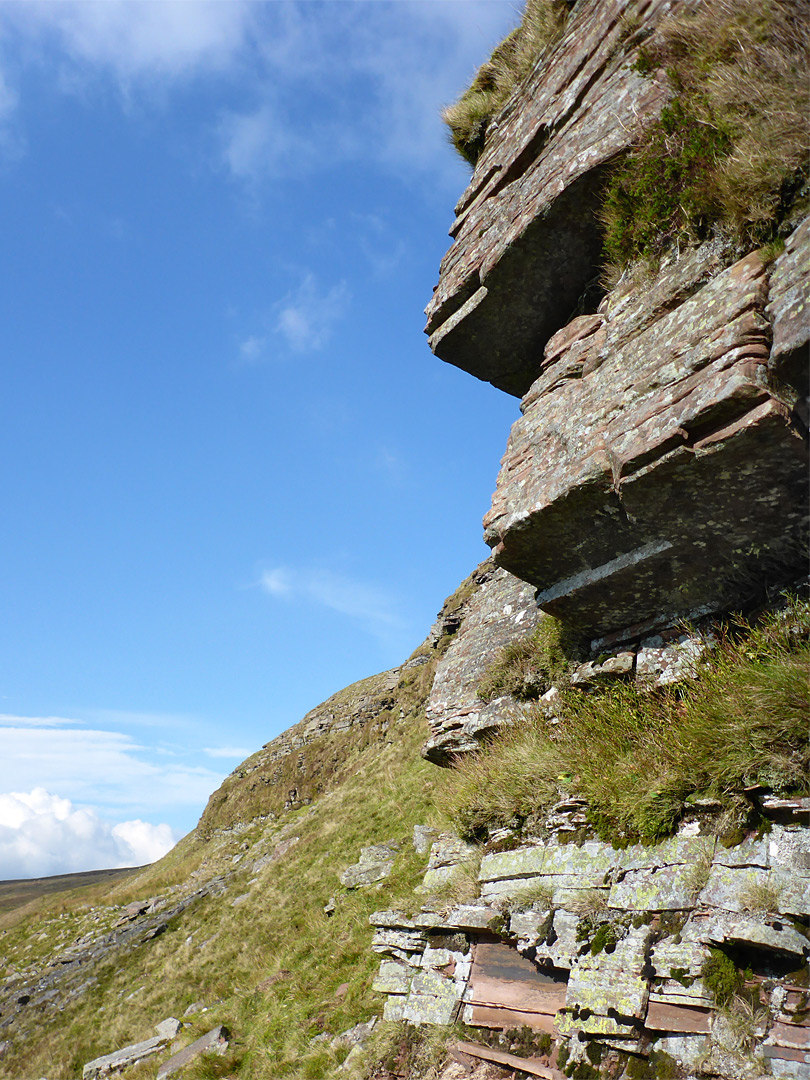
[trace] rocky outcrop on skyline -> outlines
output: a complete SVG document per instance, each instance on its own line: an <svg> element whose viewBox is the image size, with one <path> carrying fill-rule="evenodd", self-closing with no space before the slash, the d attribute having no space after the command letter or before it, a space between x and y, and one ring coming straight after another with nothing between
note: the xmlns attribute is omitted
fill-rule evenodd
<svg viewBox="0 0 810 1080"><path fill-rule="evenodd" d="M598 284L604 255L600 210L609 169L649 128L672 97L672 81L643 52L663 21L691 10L690 4L579 1L560 40L551 45L493 123L469 185L457 206L452 241L427 311L430 344L437 356L521 398L521 417L513 426L484 533L497 565L537 588L540 607L597 638L632 626L635 634L746 603L759 585L789 582L804 567L808 533L807 452L808 340L810 336L810 222L795 208L787 243L743 254L727 235L684 249L673 243L659 267L649 263L630 268L607 294Z"/></svg>

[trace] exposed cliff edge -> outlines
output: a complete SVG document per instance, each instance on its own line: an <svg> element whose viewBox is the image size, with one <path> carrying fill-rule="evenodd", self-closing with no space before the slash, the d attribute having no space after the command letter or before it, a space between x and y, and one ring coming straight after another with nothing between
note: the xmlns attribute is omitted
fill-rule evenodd
<svg viewBox="0 0 810 1080"><path fill-rule="evenodd" d="M427 317L436 355L522 399L484 526L493 552L447 600L426 639L402 665L341 690L241 764L211 797L197 828L164 859L116 883L49 897L0 915L0 1079L186 1078L243 1080L493 1080L503 1078L810 1080L810 746L808 721L807 468L810 225L805 167L783 122L796 102L777 116L748 200L735 178L734 229L695 190L732 166L763 99L751 82L761 70L794 87L807 5L766 0L576 0L530 0L543 33L522 38L508 97L472 126L465 151L475 164ZM632 187L627 162L669 168L675 185L642 229L607 247L644 258L604 276L607 190L612 182L613 213ZM476 95L517 47L512 36L477 77ZM526 41L536 41L537 61L525 75ZM785 167L772 167L782 138Z"/></svg>
<svg viewBox="0 0 810 1080"><path fill-rule="evenodd" d="M438 356L520 397L522 417L512 430L484 534L498 565L537 588L539 606L596 637L633 626L650 631L678 620L743 604L763 581L787 582L804 567L808 532L807 455L807 363L810 244L806 181L782 179L783 194L768 226L783 240L745 256L755 234L712 223L708 210L684 237L674 232L661 262L628 268L617 286L600 299L590 288L604 267L604 206L611 177L627 155L638 157L653 137L669 138L672 168L651 175L635 199L650 220L680 194L686 200L688 171L710 183L709 167L734 170L727 145L702 146L687 160L681 130L688 101L711 94L707 75L688 100L678 89L687 79L677 66L659 71L649 58L676 18L703 18L701 6L688 3L582 3L574 4L563 36L552 43L491 125L469 187L458 203L452 243L427 312L431 346ZM770 12L747 1L738 5L743 32L747 18L766 41ZM738 72L728 57L711 57L729 80ZM721 5L715 19L728 19L735 5ZM724 114L715 117L718 130L734 121ZM742 176L754 201L756 178ZM696 246L700 230L716 235Z"/></svg>

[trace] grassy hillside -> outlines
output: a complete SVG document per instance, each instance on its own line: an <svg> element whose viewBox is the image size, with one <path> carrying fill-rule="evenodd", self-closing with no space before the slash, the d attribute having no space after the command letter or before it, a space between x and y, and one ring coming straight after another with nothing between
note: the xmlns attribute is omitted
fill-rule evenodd
<svg viewBox="0 0 810 1080"><path fill-rule="evenodd" d="M369 989L380 960L371 950L370 912L408 901L427 861L412 848L413 824L429 822L439 771L419 756L425 735L424 706L437 661L451 639L455 613L475 588L469 578L443 608L445 633L419 647L404 667L347 688L238 768L212 797L198 827L161 861L110 887L104 884L41 898L32 909L0 917L0 1038L12 1044L0 1061L1 1080L73 1080L88 1060L153 1035L154 1025L201 1002L209 1011L192 1014L182 1036L187 1042L221 1022L233 1033L229 1052L183 1072L185 1077L313 1078L330 1075L349 1049L331 1050L326 1041L310 1042L321 1033L335 1035L380 1012L382 1000ZM390 877L378 885L350 892L339 884L338 873L359 859L361 847L392 839L402 843ZM151 936L150 924L207 887L210 891L197 897ZM304 742L314 715L337 717L338 722ZM161 1056L127 1071L127 1078L155 1077ZM145 939L113 940L141 920L147 929ZM74 956L89 954L65 983ZM57 994L41 988L56 976ZM336 901L334 915L323 912L331 897ZM125 906L147 909L134 919Z"/></svg>
<svg viewBox="0 0 810 1080"><path fill-rule="evenodd" d="M52 893L61 893L101 883L109 884L121 878L130 876L140 868L128 868L124 869L107 869L60 875L41 878L0 881L0 914L35 904L42 897Z"/></svg>
<svg viewBox="0 0 810 1080"><path fill-rule="evenodd" d="M383 999L370 988L379 965L368 917L374 911L391 907L414 911L427 856L417 854L411 842L414 824L442 824L437 805L470 836L543 809L546 787L553 797L583 787L596 813L594 828L628 805L642 810L661 801L647 783L665 761L672 776L688 742L691 789L740 802L751 782L785 791L806 790L807 733L806 696L810 607L799 601L751 629L742 623L728 630L688 687L644 691L605 689L571 698L566 720L550 735L536 716L467 758L458 770L436 769L418 753L426 733L424 707L437 662L449 643L474 584L470 578L445 606L438 631L400 668L343 690L238 768L211 799L198 827L161 861L119 881L49 895L0 916L0 1039L11 1043L0 1059L0 1080L76 1080L87 1061L153 1035L155 1025L171 1015L184 1020L183 1045L222 1022L232 1034L227 1055L204 1057L183 1072L185 1080L310 1080L351 1075L337 1071L350 1048L331 1039L382 1011ZM399 1073L372 1065L365 1079L436 1078L448 1032L408 1033L398 1025L378 1025L372 1059L398 1064ZM363 847L393 841L400 846L389 878L354 891L340 885L338 873L357 861ZM127 1080L152 1080L168 1051L126 1071ZM473 878L454 881L462 899L478 895ZM776 759L793 767L777 784L771 775ZM497 661L503 667L528 661L511 650ZM758 747L767 749L767 778L753 758ZM534 661L546 663L550 650L535 643ZM513 800L529 791L531 806Z"/></svg>

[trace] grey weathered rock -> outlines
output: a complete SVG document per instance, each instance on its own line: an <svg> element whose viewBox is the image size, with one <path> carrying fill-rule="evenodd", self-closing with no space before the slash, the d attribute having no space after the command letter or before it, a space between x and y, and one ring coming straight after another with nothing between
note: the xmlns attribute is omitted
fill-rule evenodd
<svg viewBox="0 0 810 1080"><path fill-rule="evenodd" d="M634 870L626 872L621 880L611 886L608 903L613 908L642 912L692 909L695 905L697 890L694 885L693 870L691 866L670 866L659 868Z"/></svg>
<svg viewBox="0 0 810 1080"><path fill-rule="evenodd" d="M155 1028L156 1034L167 1041L170 1041L175 1038L181 1028L181 1024L179 1020L173 1017L169 1017L158 1024Z"/></svg>
<svg viewBox="0 0 810 1080"><path fill-rule="evenodd" d="M370 920L377 927L373 947L384 957L373 989L387 995L384 1017L420 1023L446 1023L458 1013L465 1022L489 1026L519 1021L572 1039L582 1035L611 1047L643 1054L650 1043L693 1069L701 1059L713 1062L714 1076L737 1080L741 1062L724 1043L729 1031L716 1024L716 1003L702 979L703 964L718 947L770 973L760 984L770 996L773 1024L755 1034L759 1051L785 1076L810 1048L810 1029L805 1022L803 990L777 974L807 963L810 945L802 924L778 912L808 911L810 829L777 823L763 836L751 836L732 849L723 847L710 835L676 835L661 843L618 850L601 841L562 844L554 835L513 850L485 854L480 867L481 899L474 903L410 916L400 911L376 912ZM503 935L538 971L535 981L529 968L521 975L523 990L505 982L480 958L493 943L493 934ZM446 836L434 851L437 864L457 855L463 844ZM573 800L554 809L581 812L582 802ZM753 909L764 902L775 910Z"/></svg>
<svg viewBox="0 0 810 1080"><path fill-rule="evenodd" d="M642 641L636 657L636 677L639 681L657 685L665 685L695 677L700 659L706 648L706 643L696 635L682 634L673 642L666 644L660 636L651 637Z"/></svg>
<svg viewBox="0 0 810 1080"><path fill-rule="evenodd" d="M448 881L457 875L459 868L470 861L476 854L476 848L452 834L447 833L439 835L438 839L432 844L427 868L420 891L428 893L441 887Z"/></svg>
<svg viewBox="0 0 810 1080"><path fill-rule="evenodd" d="M428 826L416 824L413 829L413 844L415 851L419 854L424 854L428 852L438 835L438 830Z"/></svg>
<svg viewBox="0 0 810 1080"><path fill-rule="evenodd" d="M730 608L746 594L763 558L783 562L790 576L808 526L807 451L802 429L793 412L797 392L769 373L770 327L767 315L769 272L756 252L706 280L706 259L694 251L660 273L654 290L636 294L629 284L621 285L604 301L599 328L589 315L585 338L572 323L548 342L544 369L522 401L523 415L513 426L490 511L485 518L486 537L500 566L537 587L540 607L598 636L626 627L630 639L686 616ZM794 252L810 241L810 230L802 228L792 242Z"/></svg>
<svg viewBox="0 0 810 1080"><path fill-rule="evenodd" d="M562 1016L558 1014L557 1025L560 1032L583 1031L593 1033L622 1035L635 1034L633 1020L643 1020L646 1013L649 990L649 982L644 973L647 951L651 936L650 927L633 928L617 945L611 954L584 955L572 969L566 997L566 1008Z"/></svg>
<svg viewBox="0 0 810 1080"><path fill-rule="evenodd" d="M227 1050L229 1034L224 1025L219 1025L208 1032L174 1055L160 1066L157 1073L157 1080L164 1080L178 1072L192 1061L202 1054L208 1052L223 1053Z"/></svg>
<svg viewBox="0 0 810 1080"><path fill-rule="evenodd" d="M601 663L590 661L575 668L570 677L571 684L579 687L598 686L608 684L615 681L629 678L633 675L635 660L634 653L627 651L623 651L615 656L610 657Z"/></svg>
<svg viewBox="0 0 810 1080"><path fill-rule="evenodd" d="M82 1073L82 1080L96 1080L113 1075L155 1054L165 1047L168 1040L160 1035L156 1037L125 1047L96 1059L84 1065Z"/></svg>
<svg viewBox="0 0 810 1080"><path fill-rule="evenodd" d="M534 601L534 588L497 568L488 560L478 568L479 588L468 604L465 615L445 655L438 664L427 707L427 718L431 735L422 752L427 759L438 764L448 764L452 755L477 749L481 739L502 725L522 716L519 706L507 697L485 704L478 696L478 686L485 672L502 648L514 640L531 635L541 615Z"/></svg>
<svg viewBox="0 0 810 1080"><path fill-rule="evenodd" d="M795 387L806 400L809 391L810 370L808 366L808 341L810 337L810 318L807 311L810 274L810 219L808 219L787 239L785 251L776 261L770 280L769 300L767 311L773 326L773 338L768 367L780 378ZM805 425L808 421L806 402L799 405Z"/></svg>
<svg viewBox="0 0 810 1080"><path fill-rule="evenodd" d="M356 888L371 884L382 880L390 874L394 860L400 848L399 842L391 841L386 844L372 845L361 849L361 857L359 861L346 869L339 874L339 879L342 885L347 888Z"/></svg>

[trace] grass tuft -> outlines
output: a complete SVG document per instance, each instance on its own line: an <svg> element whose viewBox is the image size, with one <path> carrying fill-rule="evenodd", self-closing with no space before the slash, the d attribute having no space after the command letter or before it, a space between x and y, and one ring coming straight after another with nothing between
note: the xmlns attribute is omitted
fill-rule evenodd
<svg viewBox="0 0 810 1080"><path fill-rule="evenodd" d="M561 35L567 18L568 4L563 0L527 0L521 24L496 47L491 56L478 70L471 85L459 100L442 111L442 118L448 127L452 144L463 159L474 166L483 151L492 120L505 104L514 89L529 73L544 50Z"/></svg>
<svg viewBox="0 0 810 1080"><path fill-rule="evenodd" d="M564 691L562 717L553 727L540 712L500 733L487 747L458 761L440 798L442 809L462 835L481 840L488 831L544 812L562 796L577 795L588 801L590 819L598 834L614 843L655 842L674 832L690 795L712 796L735 813L745 798L744 789L758 784L782 794L810 791L810 747L808 743L808 666L810 662L810 603L795 601L787 611L768 616L755 628L740 623L720 633L718 644L690 685L649 692L630 686L612 687L596 693Z"/></svg>
<svg viewBox="0 0 810 1080"><path fill-rule="evenodd" d="M773 240L802 188L805 200L810 136L806 118L810 110L810 83L806 75L810 5L804 0L786 5L776 0L721 0L665 21L657 34L646 44L635 66L643 75L666 70L673 97L658 119L649 125L608 183L602 210L609 274L637 258L655 259L673 244L697 242L718 231L748 251Z"/></svg>
<svg viewBox="0 0 810 1080"><path fill-rule="evenodd" d="M486 702L505 694L522 701L536 699L554 684L560 685L567 681L567 673L570 662L575 659L581 659L579 635L570 627L549 615L541 619L532 636L509 643L501 650L484 674L478 686L478 696Z"/></svg>

